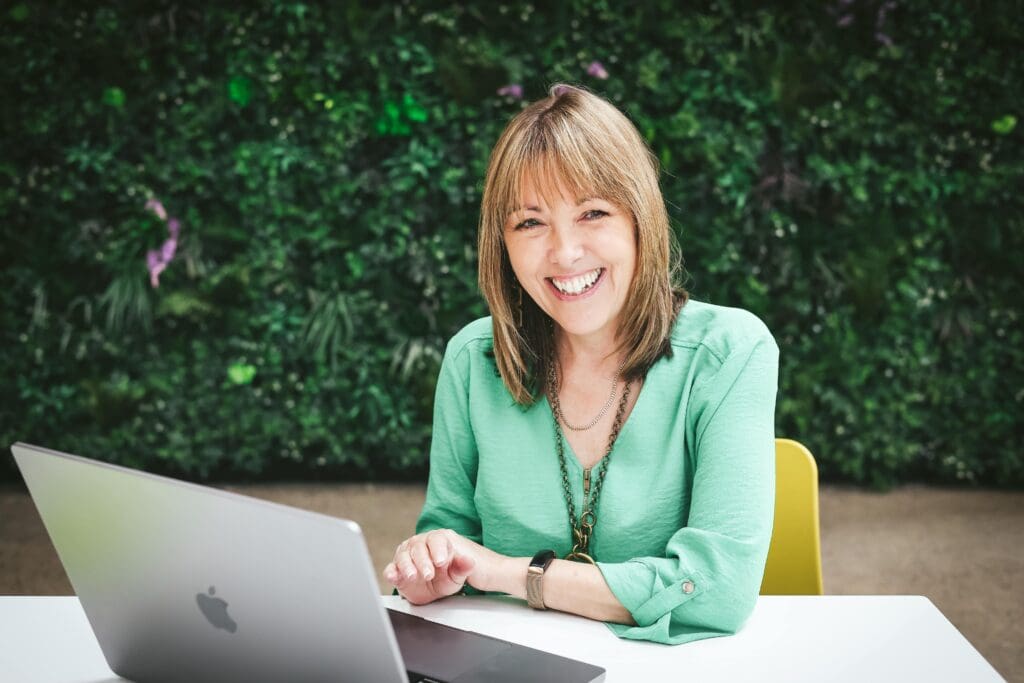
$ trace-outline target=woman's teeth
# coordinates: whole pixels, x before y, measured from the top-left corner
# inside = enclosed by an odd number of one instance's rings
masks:
[[[551,278],[552,282],[557,289],[564,294],[571,295],[578,295],[590,289],[596,283],[603,269],[599,268],[579,276],[566,280],[562,280],[555,278]]]

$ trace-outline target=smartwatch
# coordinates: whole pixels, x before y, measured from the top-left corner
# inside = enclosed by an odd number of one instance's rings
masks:
[[[532,559],[528,568],[526,580],[527,603],[532,608],[542,610],[546,609],[543,597],[543,577],[546,570],[555,557],[554,551],[549,549],[538,552]]]

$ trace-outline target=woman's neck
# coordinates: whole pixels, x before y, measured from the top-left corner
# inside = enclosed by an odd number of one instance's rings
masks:
[[[589,335],[587,336],[571,335],[561,330],[556,331],[555,345],[558,361],[564,371],[573,370],[610,377],[615,375],[622,361],[622,354],[617,352],[618,342],[613,333]]]

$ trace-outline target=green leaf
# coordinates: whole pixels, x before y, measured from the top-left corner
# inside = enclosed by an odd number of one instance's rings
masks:
[[[256,367],[250,364],[235,363],[228,367],[227,372],[229,378],[235,385],[246,385],[251,383],[256,373]]]
[[[178,317],[182,317],[194,314],[206,314],[211,313],[214,309],[205,301],[192,294],[185,292],[172,292],[163,298],[160,303],[158,310],[159,314],[167,314]]]
[[[252,90],[251,81],[247,78],[243,76],[233,76],[228,83],[228,95],[231,100],[243,107],[247,106],[252,97]]]
[[[345,256],[347,264],[355,279],[361,278],[365,268],[365,263],[359,254],[352,252],[348,252]]]
[[[411,95],[405,94],[403,98],[403,108],[405,115],[410,121],[421,122],[425,122],[428,117],[427,110],[417,103]]]
[[[8,13],[11,19],[18,22],[25,21],[28,17],[30,13],[29,7],[25,3],[21,3],[12,7],[11,8]]]
[[[124,91],[120,88],[116,87],[110,87],[104,90],[102,100],[104,104],[117,108],[123,108],[126,98]]]
[[[1017,123],[1017,120],[1015,116],[1007,114],[998,119],[995,120],[990,124],[993,131],[1000,135],[1007,135],[1013,131]]]

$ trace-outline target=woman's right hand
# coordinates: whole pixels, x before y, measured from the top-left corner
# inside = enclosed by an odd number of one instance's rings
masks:
[[[459,592],[476,566],[475,548],[480,547],[450,529],[440,529],[418,534],[402,542],[396,549],[393,561],[386,566],[383,573],[386,580],[398,589],[399,593],[412,604],[422,605]]]

